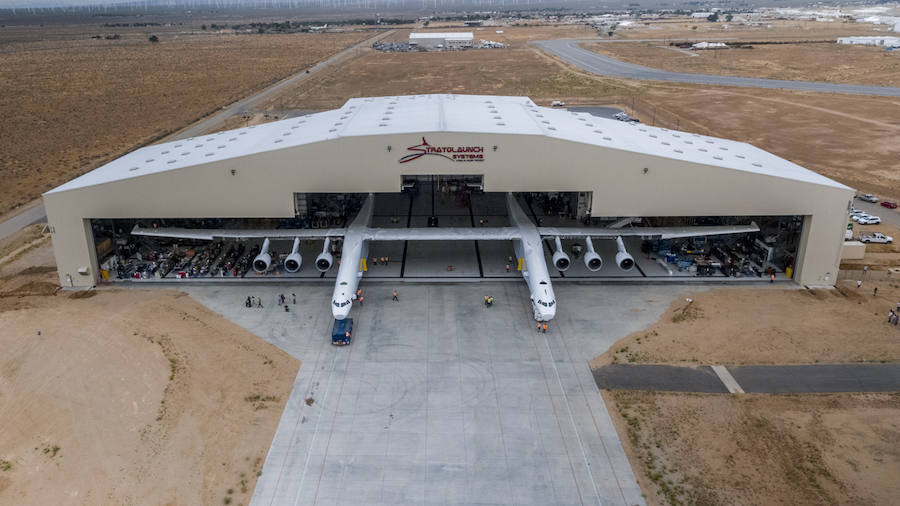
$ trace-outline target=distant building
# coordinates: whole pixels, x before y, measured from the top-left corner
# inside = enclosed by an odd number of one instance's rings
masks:
[[[700,18],[705,19],[714,14],[713,12],[695,12],[691,14],[691,18]]]
[[[471,48],[473,45],[473,32],[424,32],[422,33],[410,33],[409,38],[410,47],[428,50],[453,49],[460,49]]]
[[[713,49],[719,49],[729,47],[725,43],[717,42],[700,42],[692,45],[691,48],[696,50]]]
[[[896,48],[900,46],[900,37],[865,36],[858,36],[856,37],[842,37],[837,39],[837,44],[851,44],[871,46],[890,47]]]

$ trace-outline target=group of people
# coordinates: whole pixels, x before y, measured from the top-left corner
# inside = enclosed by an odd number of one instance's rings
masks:
[[[389,257],[385,256],[383,257],[373,257],[372,260],[372,265],[379,265],[379,261],[382,265],[388,265],[389,261]]]
[[[892,309],[889,312],[888,319],[888,323],[898,327],[898,322],[900,322],[900,302],[898,302],[896,310]]]
[[[261,297],[250,295],[245,300],[245,307],[251,308],[252,307],[260,308],[264,308]],[[283,305],[286,312],[288,312],[289,308],[287,304],[287,298],[285,294],[279,294],[277,301],[277,305],[281,306]],[[296,306],[296,295],[291,292],[292,302]]]

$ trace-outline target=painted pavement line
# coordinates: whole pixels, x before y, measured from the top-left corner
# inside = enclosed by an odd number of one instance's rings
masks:
[[[741,387],[725,366],[719,365],[710,366],[731,394],[741,394],[745,393]]]

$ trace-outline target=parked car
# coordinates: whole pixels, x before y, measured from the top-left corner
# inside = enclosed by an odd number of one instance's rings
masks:
[[[878,198],[871,194],[865,194],[861,196],[858,196],[859,199],[869,202],[874,203],[878,202]]]
[[[895,209],[898,207],[897,203],[889,201],[882,201],[881,206],[891,209]]]
[[[851,218],[854,222],[858,222],[862,219],[871,217],[866,213],[858,213],[860,214],[852,215]]]
[[[852,216],[862,214],[864,213],[864,211],[859,209],[853,208],[851,208],[849,212],[850,215]]]
[[[880,233],[874,233],[872,234],[860,234],[859,240],[864,243],[877,243],[888,244],[893,242],[893,238]]]
[[[858,222],[863,225],[881,224],[881,218],[877,216],[870,216],[865,218],[861,218]]]

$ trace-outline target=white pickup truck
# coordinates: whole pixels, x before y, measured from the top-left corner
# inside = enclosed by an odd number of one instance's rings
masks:
[[[866,243],[877,243],[888,244],[893,242],[893,238],[885,235],[881,233],[873,233],[871,234],[861,234],[859,237],[859,241]]]

